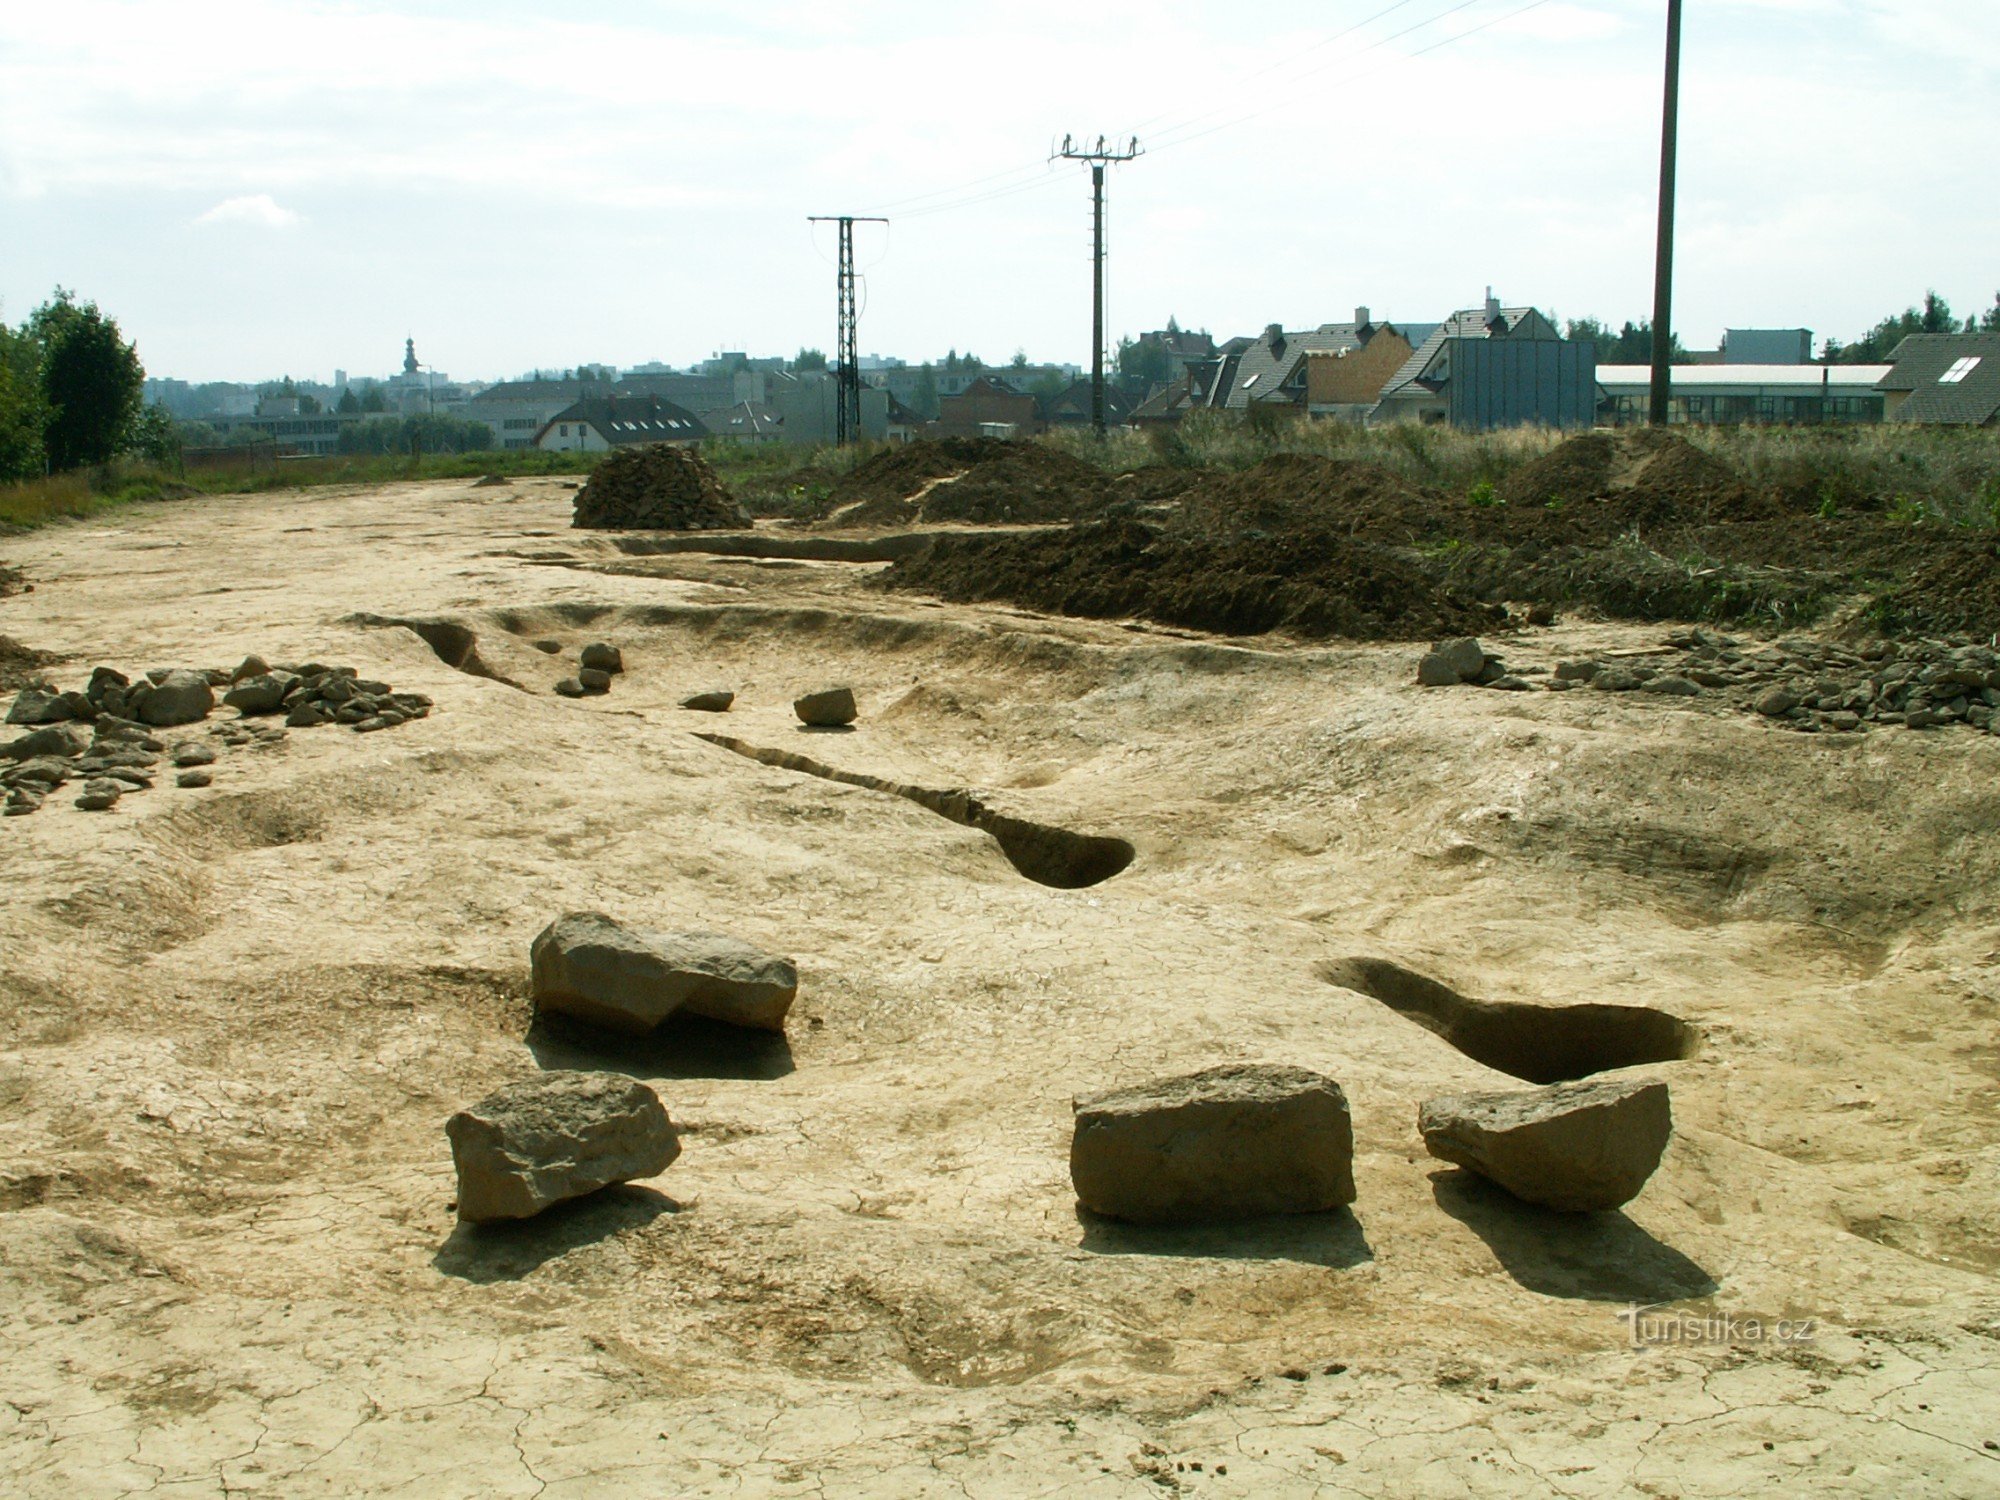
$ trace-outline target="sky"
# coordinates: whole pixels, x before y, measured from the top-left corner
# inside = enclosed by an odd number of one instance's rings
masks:
[[[1666,0],[1100,0],[1095,4],[627,0],[596,8],[512,0],[68,0],[0,5],[0,319],[16,323],[61,284],[115,316],[153,374],[198,380],[388,375],[413,336],[420,359],[461,380],[588,362],[686,364],[726,349],[768,354],[834,346],[835,231],[809,214],[885,214],[890,225],[857,225],[862,350],[919,360],[948,350],[1088,363],[1091,338],[1088,169],[1046,159],[1063,135],[1137,137],[1144,154],[1107,174],[1109,337],[1178,322],[1224,335],[1347,320],[1363,304],[1379,319],[1433,321],[1494,293],[1563,318],[1644,319],[1650,310]],[[1992,306],[2000,285],[2000,205],[1989,162],[2000,128],[2000,7],[1989,0],[1686,0],[1676,328],[1689,346],[1712,346],[1725,326],[1805,327],[1846,339],[1937,288],[1962,315]]]

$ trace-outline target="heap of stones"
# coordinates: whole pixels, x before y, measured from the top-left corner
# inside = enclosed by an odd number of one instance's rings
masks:
[[[194,789],[212,785],[216,747],[187,739],[170,746],[157,732],[204,722],[220,701],[241,716],[209,731],[226,746],[281,740],[286,730],[341,722],[361,733],[390,728],[429,714],[432,700],[421,694],[395,692],[388,684],[361,678],[353,667],[320,665],[272,666],[252,655],[234,670],[156,669],[135,680],[110,667],[96,667],[82,691],[63,691],[47,680],[21,689],[5,720],[27,732],[0,747],[0,785],[6,788],[5,814],[17,816],[38,811],[55,790],[75,780],[83,784],[75,805],[86,811],[108,811],[127,793],[152,788],[164,754],[170,757],[179,787]],[[245,721],[281,715],[285,727]]]
[[[587,646],[581,651],[579,671],[575,676],[558,681],[554,690],[560,695],[568,697],[608,694],[613,677],[624,672],[624,664],[621,650],[614,645],[598,642]]]
[[[617,451],[600,462],[574,499],[574,528],[622,530],[630,529],[681,531],[734,529],[750,526],[750,518],[729,494],[711,466],[693,449],[657,444]]]
[[[1419,664],[1418,682],[1428,687],[1465,683],[1517,690],[1628,692],[1714,701],[1720,706],[1756,713],[1784,727],[1806,732],[1852,733],[1894,724],[1923,730],[1961,725],[2000,734],[2000,651],[1989,645],[1927,639],[1873,642],[1853,647],[1798,638],[1753,645],[1723,633],[1695,627],[1668,635],[1664,649],[1559,662],[1553,672],[1530,667],[1511,674],[1475,640],[1440,642]]]

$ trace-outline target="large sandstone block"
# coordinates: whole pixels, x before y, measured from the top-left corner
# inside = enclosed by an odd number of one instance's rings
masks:
[[[681,1153],[677,1136],[663,1104],[647,1084],[617,1074],[549,1071],[507,1086],[451,1117],[446,1126],[457,1174],[459,1218],[472,1222],[529,1218],[553,1204],[620,1182],[651,1177],[665,1170]]]
[[[1631,1079],[1576,1082],[1527,1091],[1438,1097],[1421,1105],[1419,1124],[1427,1149],[1437,1158],[1475,1171],[1523,1200],[1566,1211],[1603,1211],[1617,1208],[1636,1196],[1659,1163],[1672,1129],[1669,1089],[1664,1082]]]
[[[1077,1099],[1070,1171],[1080,1202],[1094,1213],[1140,1223],[1172,1223],[1330,1210],[1355,1201],[1349,1108],[1339,1084],[1321,1074],[1286,1066],[1235,1065]]]
[[[535,939],[531,949],[532,993],[537,1010],[571,1015],[594,1024],[633,1034],[644,1034],[679,1009],[745,1027],[782,1031],[799,984],[794,964],[727,935],[696,932],[671,933],[635,931],[600,913],[572,913],[557,920]]]

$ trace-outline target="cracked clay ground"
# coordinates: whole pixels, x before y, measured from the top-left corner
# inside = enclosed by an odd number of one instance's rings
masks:
[[[0,602],[0,632],[66,658],[53,673],[318,657],[435,697],[433,717],[366,737],[330,727],[224,751],[210,791],[161,786],[89,815],[63,797],[0,828],[0,1493],[22,1496],[1303,1495],[1989,1495],[2000,1491],[1999,739],[1961,731],[1799,736],[1689,700],[1416,689],[1411,648],[1243,644],[878,594],[872,564],[629,555],[575,531],[556,480],[187,500],[9,541],[35,592]],[[1640,1070],[1670,1080],[1677,1129],[1661,1169],[1624,1214],[1574,1220],[1525,1208],[1423,1154],[1415,1116],[1428,1095],[1511,1084],[1384,1003],[1321,976],[1349,957],[1382,959],[1487,1001],[1648,1005],[1696,1027],[1694,1055]],[[1302,1064],[1338,1078],[1354,1104],[1358,1198],[1353,1213],[1201,1231],[1135,1231],[1079,1218],[1066,1177],[1070,1096],[1232,1060]],[[803,989],[783,1043],[682,1026],[618,1051],[528,1025],[528,941],[568,909],[734,933],[797,958]],[[656,1082],[686,1149],[663,1176],[498,1231],[455,1228],[445,1117],[538,1066],[617,1066]],[[729,752],[696,729],[900,786],[972,789],[999,814],[1132,841],[1131,867],[1077,890],[1025,880],[987,835],[904,798]],[[1619,1313],[1636,1301],[1666,1312],[1811,1321],[1810,1341],[1632,1349]],[[1569,624],[1498,643],[1513,665],[1660,644],[1663,630]],[[789,718],[793,693],[838,680],[862,700],[854,733],[806,735]],[[621,645],[629,668],[609,697],[573,703],[549,691],[597,638]],[[455,621],[499,682],[450,667],[398,619]],[[673,706],[712,685],[740,694],[722,720]]]

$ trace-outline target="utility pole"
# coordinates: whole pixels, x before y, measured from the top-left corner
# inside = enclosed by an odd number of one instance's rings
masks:
[[[1103,289],[1104,238],[1104,185],[1106,165],[1127,162],[1142,154],[1136,137],[1130,138],[1122,148],[1107,145],[1104,137],[1099,136],[1094,148],[1085,143],[1075,143],[1070,135],[1065,135],[1061,149],[1050,157],[1088,162],[1091,168],[1093,200],[1093,293],[1092,412],[1094,430],[1101,439],[1106,431],[1104,368],[1105,343]]]
[[[809,222],[836,222],[839,227],[839,257],[837,279],[837,327],[835,376],[837,405],[836,424],[837,445],[844,446],[861,439],[860,379],[858,365],[858,343],[853,242],[853,225],[858,222],[889,223],[886,218],[844,216],[809,216]]]
[[[1682,0],[1669,0],[1654,306],[1652,326],[1652,350],[1649,424],[1662,427],[1669,422],[1671,398],[1672,296]]]

